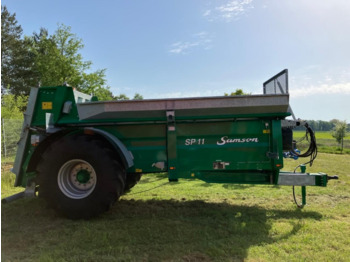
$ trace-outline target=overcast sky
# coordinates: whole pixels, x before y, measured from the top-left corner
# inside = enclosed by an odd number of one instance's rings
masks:
[[[59,22],[72,27],[72,32],[82,39],[85,45],[82,54],[85,60],[92,60],[94,70],[106,68],[108,84],[114,94],[124,93],[131,97],[137,92],[147,98],[202,96],[215,96],[234,91],[238,88],[254,94],[262,94],[262,83],[285,68],[289,69],[290,101],[296,117],[304,119],[327,120],[335,118],[350,122],[350,0],[284,0],[215,0],[136,0],[132,1],[102,0],[98,1],[68,0],[3,0],[1,5],[6,5],[9,11],[16,14],[17,20],[22,27],[25,35],[30,35],[43,27],[54,33]]]

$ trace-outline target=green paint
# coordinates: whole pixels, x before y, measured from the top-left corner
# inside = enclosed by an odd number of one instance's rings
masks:
[[[305,206],[306,204],[306,186],[302,186],[301,188],[302,192],[302,206]]]
[[[90,172],[89,172],[86,170],[82,169],[78,171],[76,177],[78,182],[83,184],[87,183],[90,179]]]
[[[134,165],[126,171],[131,173],[136,172],[148,173],[167,172],[171,181],[180,178],[200,179],[208,182],[221,183],[270,184],[277,184],[279,171],[283,166],[281,120],[290,114],[286,112],[271,112],[263,114],[259,112],[244,114],[235,113],[227,114],[224,109],[216,111],[215,115],[197,115],[195,109],[192,114],[183,114],[177,117],[176,112],[172,118],[168,118],[165,110],[163,116],[158,114],[154,117],[145,117],[146,115],[131,114],[117,118],[113,118],[113,113],[104,118],[80,120],[72,88],[64,86],[57,87],[43,87],[39,89],[29,136],[23,167],[18,175],[19,181],[17,185],[25,186],[28,179],[35,178],[35,169],[28,171],[27,168],[36,150],[40,151],[45,143],[41,143],[37,148],[30,145],[30,135],[39,133],[34,129],[45,130],[46,113],[52,114],[52,125],[56,128],[61,128],[72,133],[83,132],[84,127],[92,127],[102,130],[119,139],[132,154]],[[90,174],[82,170],[77,173],[77,180],[81,183],[86,183],[90,178]],[[316,178],[316,186],[326,186],[328,178],[321,175]],[[72,102],[72,109],[67,113],[61,112],[66,101]],[[53,104],[51,109],[43,108],[43,102]],[[157,163],[162,163],[163,169],[157,168]]]

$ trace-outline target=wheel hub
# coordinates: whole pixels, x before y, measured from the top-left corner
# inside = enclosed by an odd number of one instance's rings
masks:
[[[92,193],[96,185],[97,177],[95,171],[91,165],[87,162],[83,160],[78,159],[74,159],[67,162],[63,165],[59,171],[58,176],[58,183],[60,190],[61,188],[62,193],[71,198],[76,199],[81,199],[86,197]]]
[[[80,170],[77,174],[76,176],[78,181],[78,182],[83,183],[87,183],[90,179],[90,173],[86,170]]]

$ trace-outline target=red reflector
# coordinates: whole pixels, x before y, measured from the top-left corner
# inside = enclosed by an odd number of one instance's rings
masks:
[[[94,131],[89,129],[84,129],[84,134],[89,135],[94,135]]]

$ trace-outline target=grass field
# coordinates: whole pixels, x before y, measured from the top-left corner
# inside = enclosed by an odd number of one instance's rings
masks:
[[[341,150],[338,143],[336,142],[335,138],[332,137],[331,132],[327,131],[328,132],[316,131],[315,134],[319,153],[320,152],[327,153],[340,154]],[[346,154],[350,154],[350,136],[346,136],[344,139],[344,144],[343,153]],[[305,131],[293,131],[293,138],[297,141],[303,137],[305,136]],[[307,144],[306,142],[305,140],[305,144]]]
[[[303,209],[296,208],[292,200],[292,192],[291,187],[218,184],[207,184],[203,182],[182,180],[169,184],[165,175],[147,175],[107,213],[95,219],[87,221],[72,221],[58,216],[39,199],[24,199],[8,204],[2,205],[2,222],[1,255],[2,261],[279,261],[350,261],[350,155],[320,154],[309,172],[320,171],[339,176],[339,180],[330,182],[327,188],[308,187],[308,205]],[[6,169],[2,174],[2,198],[19,191],[11,186],[14,178]],[[301,161],[285,160],[285,170],[292,170]]]

